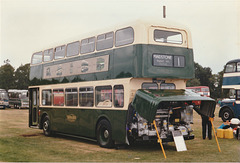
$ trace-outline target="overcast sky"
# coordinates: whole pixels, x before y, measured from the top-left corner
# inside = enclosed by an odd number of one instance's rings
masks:
[[[30,63],[32,53],[43,49],[48,48],[52,45],[67,39],[75,38],[82,33],[86,33],[100,29],[131,20],[142,18],[159,18],[160,22],[163,16],[162,11],[163,5],[167,6],[167,15],[166,19],[186,26],[191,30],[193,43],[194,55],[194,61],[205,67],[210,67],[213,71],[213,73],[217,73],[223,70],[223,67],[226,62],[233,59],[240,58],[240,0],[0,0],[1,4],[0,12],[1,16],[0,22],[1,26],[0,41],[0,65],[4,65],[4,60],[9,59],[14,68],[18,68],[22,64]]]

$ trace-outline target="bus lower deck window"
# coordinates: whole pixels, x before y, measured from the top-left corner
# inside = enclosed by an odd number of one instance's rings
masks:
[[[172,89],[170,90],[176,89],[176,87],[174,83],[161,83],[160,85],[160,89]]]
[[[85,106],[92,107],[94,104],[94,96],[93,87],[81,87],[83,88],[79,88],[79,105],[81,106]]]
[[[51,102],[52,96],[51,98],[52,94],[52,91],[50,90],[43,90],[42,93],[42,105],[46,106],[50,106],[52,104],[52,100]]]
[[[64,106],[64,90],[62,89],[54,89],[53,92],[53,105],[56,106]]]
[[[124,89],[123,85],[115,85],[114,88],[114,106],[117,107],[123,107],[124,105]]]
[[[66,106],[78,106],[78,95],[77,88],[69,88],[65,89],[65,96],[66,102]]]
[[[158,89],[158,87],[157,83],[143,83],[142,85],[142,89]]]
[[[112,86],[98,86],[95,88],[95,92],[97,93],[95,93],[96,105],[98,107],[111,107],[112,105]]]

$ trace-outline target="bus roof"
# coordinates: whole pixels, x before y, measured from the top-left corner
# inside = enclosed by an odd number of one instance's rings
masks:
[[[169,21],[162,19],[153,19],[141,18],[143,19],[131,20],[126,22],[120,22],[117,24],[113,25],[113,24],[108,27],[107,27],[97,30],[81,33],[76,33],[76,36],[75,36],[71,38],[60,40],[58,40],[55,42],[46,47],[47,46],[40,46],[38,47],[40,48],[33,52],[33,53],[44,50],[49,49],[62,45],[66,45],[69,43],[70,43],[94,36],[98,36],[96,35],[107,33],[111,31],[115,31],[122,28],[128,27],[130,26],[134,28],[139,28],[140,26],[144,27],[143,26],[147,27],[147,30],[150,27],[160,27],[168,29],[175,29],[182,30],[187,32],[188,46],[190,48],[192,48],[191,35],[190,31],[186,26],[170,21]]]
[[[227,62],[227,64],[232,63],[240,62],[240,59],[233,59],[235,60],[231,60]]]

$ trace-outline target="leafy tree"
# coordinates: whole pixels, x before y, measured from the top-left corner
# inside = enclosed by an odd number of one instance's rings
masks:
[[[8,90],[8,89],[12,89],[16,88],[15,82],[15,78],[14,69],[8,62],[6,64],[0,67],[0,88]]]
[[[30,82],[29,79],[30,68],[30,64],[24,64],[26,65],[21,65],[15,72],[15,79],[16,79],[15,81],[17,89],[28,89],[29,83]]]
[[[214,82],[215,88],[215,92],[217,93],[216,96],[218,98],[223,98],[224,97],[224,93],[222,89],[222,85],[223,79],[224,70],[215,75],[215,84]]]
[[[201,84],[199,80],[200,79],[194,78],[192,79],[190,79],[187,83],[187,87],[189,87],[200,86]]]
[[[222,71],[217,74],[212,74],[212,72],[211,68],[207,67],[203,67],[199,64],[198,63],[194,63],[195,67],[195,78],[188,81],[187,84],[188,87],[193,86],[208,86],[210,90],[211,97],[217,99],[222,97],[222,88],[221,90],[222,85],[223,71]]]

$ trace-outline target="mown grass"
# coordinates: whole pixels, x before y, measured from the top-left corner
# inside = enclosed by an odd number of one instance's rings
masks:
[[[217,144],[216,144],[215,139],[209,140],[202,140],[201,135],[201,117],[194,113],[194,123],[193,127],[195,136],[195,140],[186,141],[187,151],[183,152],[177,152],[173,142],[163,145],[166,153],[167,159],[164,158],[159,144],[137,143],[126,148],[115,150],[117,149],[107,149],[99,147],[96,142],[62,136],[50,137],[45,137],[40,130],[28,128],[28,110],[23,110],[8,109],[4,110],[0,110],[0,161],[9,162],[166,162],[240,162],[240,140],[234,139],[218,139],[219,141],[222,152],[218,152]],[[216,115],[214,123],[215,128],[221,124],[221,120]]]

